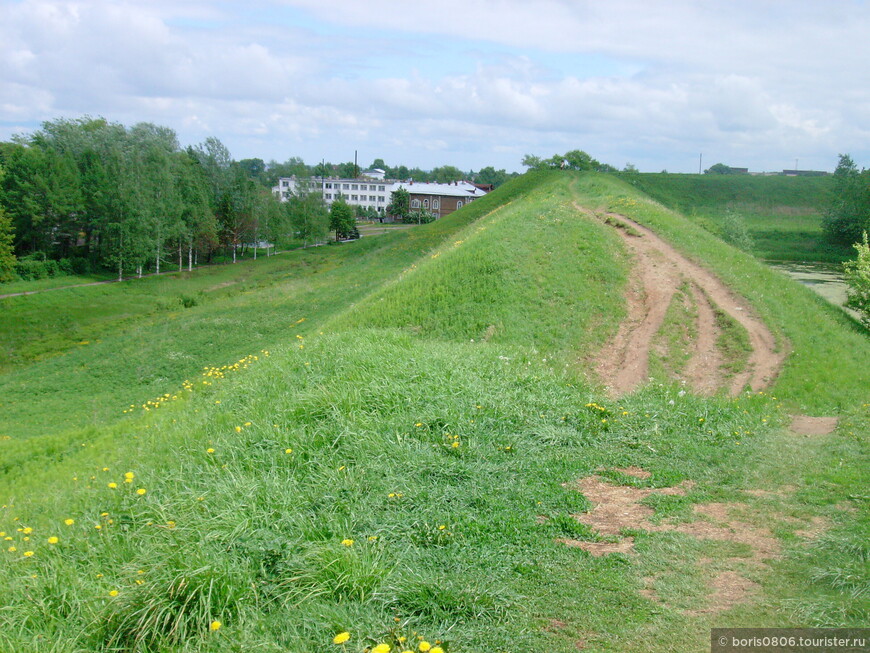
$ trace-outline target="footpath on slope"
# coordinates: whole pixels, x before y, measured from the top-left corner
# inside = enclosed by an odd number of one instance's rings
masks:
[[[754,391],[765,389],[776,379],[785,357],[783,349],[778,350],[775,338],[744,298],[738,296],[711,272],[689,259],[649,229],[625,216],[610,213],[599,215],[575,203],[575,208],[587,215],[602,219],[614,226],[633,257],[631,277],[627,294],[628,314],[614,337],[597,355],[596,372],[607,384],[609,392],[614,396],[621,396],[641,386],[649,378],[649,357],[654,338],[661,328],[674,295],[683,283],[688,282],[697,311],[696,322],[697,336],[692,344],[689,360],[681,376],[695,392],[713,394],[723,387],[733,396],[743,391],[747,385]],[[716,318],[717,309],[729,316],[746,330],[751,348],[744,370],[726,379],[722,367],[723,359],[716,343],[720,333]]]

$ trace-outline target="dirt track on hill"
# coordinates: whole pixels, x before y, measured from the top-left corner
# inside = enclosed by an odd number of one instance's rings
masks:
[[[775,380],[786,356],[778,350],[773,335],[744,299],[734,293],[712,273],[690,260],[649,229],[624,216],[613,214],[605,214],[611,224],[619,225],[617,230],[633,257],[632,274],[627,292],[628,314],[612,341],[603,348],[596,359],[596,372],[613,396],[621,396],[641,386],[649,377],[649,355],[653,340],[661,328],[674,295],[684,282],[688,282],[697,312],[695,323],[697,334],[689,352],[689,361],[679,376],[696,392],[711,395],[724,388],[731,395],[739,394],[747,386],[756,391],[766,388]],[[743,370],[729,377],[723,367],[723,356],[717,344],[720,332],[716,317],[717,310],[724,313],[742,326],[747,332],[751,348]],[[590,211],[578,206],[578,210],[592,216]]]

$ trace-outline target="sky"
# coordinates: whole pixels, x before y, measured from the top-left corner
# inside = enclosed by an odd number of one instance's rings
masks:
[[[694,172],[718,162],[755,171],[777,171],[787,168],[834,170],[839,153],[850,153],[858,165],[870,167],[870,5],[864,0],[437,0],[169,0],[0,0],[0,140],[31,133],[47,120],[96,115],[128,126],[147,121],[174,128],[183,146],[217,136],[237,159],[352,161],[357,150],[361,166],[376,159],[426,169],[448,164],[467,171],[489,166],[520,172],[525,153],[546,157],[578,148],[619,169],[630,163],[643,172]]]

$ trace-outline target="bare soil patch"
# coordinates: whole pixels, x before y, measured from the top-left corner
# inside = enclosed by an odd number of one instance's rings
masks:
[[[708,599],[708,605],[704,608],[693,610],[688,610],[686,614],[699,615],[717,613],[728,609],[739,603],[745,602],[750,596],[758,591],[759,585],[733,571],[725,571],[718,574],[711,582],[712,593]]]
[[[838,417],[814,417],[803,415],[794,415],[789,430],[798,435],[804,435],[811,436],[826,435],[832,433],[836,428],[838,424]]]
[[[597,557],[617,553],[629,554],[634,550],[634,536],[621,536],[625,529],[638,529],[654,532],[678,532],[697,539],[729,542],[745,545],[749,552],[748,556],[731,558],[718,562],[732,568],[714,572],[710,571],[710,594],[704,607],[686,612],[695,616],[723,611],[757,593],[758,585],[741,574],[738,569],[745,566],[762,567],[780,554],[780,544],[768,528],[754,524],[745,517],[750,510],[747,504],[739,502],[714,502],[695,505],[693,509],[696,520],[682,523],[651,523],[655,511],[639,502],[652,494],[683,495],[695,484],[688,482],[668,488],[637,488],[612,484],[597,476],[590,476],[567,485],[581,492],[595,505],[590,512],[573,516],[609,539],[605,542],[593,542],[570,539],[556,540],[568,546],[580,548]],[[646,577],[640,594],[653,601],[663,603],[654,588],[655,577]],[[817,536],[827,525],[827,520],[811,519],[810,530],[797,532],[808,537]],[[624,473],[629,469],[633,476],[642,477],[649,474],[639,467],[619,468]],[[696,563],[705,569],[715,563],[711,558],[702,558]]]
[[[831,524],[830,520],[824,517],[818,516],[812,516],[805,528],[795,531],[795,535],[810,540],[814,540],[830,528]]]
[[[651,473],[643,469],[636,466],[630,466],[625,468],[614,468],[613,470],[624,474],[630,476],[641,479],[647,479],[651,477]]]
[[[612,341],[605,346],[597,357],[596,371],[601,379],[606,380],[612,396],[620,396],[635,389],[648,380],[648,360],[653,339],[662,325],[668,307],[679,286],[686,280],[691,284],[694,301],[698,309],[696,339],[684,374],[685,379],[696,392],[711,394],[724,387],[732,396],[738,394],[748,385],[755,391],[767,388],[777,376],[785,357],[777,348],[775,338],[745,300],[734,293],[715,275],[686,257],[649,229],[622,215],[608,214],[603,217],[610,223],[621,223],[629,227],[617,230],[635,260],[627,294],[628,313]],[[722,356],[717,347],[718,330],[714,308],[718,308],[746,329],[752,347],[744,370],[728,378],[724,372]],[[577,206],[578,210],[590,215],[587,210]]]

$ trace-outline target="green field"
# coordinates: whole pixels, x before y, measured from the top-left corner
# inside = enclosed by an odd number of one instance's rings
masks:
[[[657,201],[684,214],[716,235],[722,235],[729,213],[740,217],[753,241],[751,252],[762,259],[782,261],[801,261],[839,263],[855,256],[851,247],[829,242],[822,229],[822,217],[832,198],[834,177],[789,177],[775,176],[662,174],[625,175],[625,180]]]
[[[867,485],[870,353],[866,333],[822,300],[619,179],[603,175],[554,172],[524,175],[445,219],[353,242],[182,274],[0,300],[5,365],[0,370],[0,549],[0,651],[69,653],[83,651],[363,651],[384,642],[394,651],[425,650],[423,640],[450,653],[486,651],[706,651],[711,626],[865,626],[870,618]],[[687,394],[660,363],[655,381],[619,400],[608,399],[589,363],[623,318],[630,260],[614,229],[575,207],[625,214],[659,233],[747,298],[790,354],[776,386],[763,393],[708,397]],[[650,524],[603,535],[578,519],[593,507],[575,482],[592,474],[646,492]],[[728,505],[777,552],[761,565],[748,543],[694,537],[679,528],[694,521],[697,506]],[[798,438],[784,428],[794,413],[840,417],[840,427],[831,435]],[[751,589],[742,601],[716,612],[709,579],[737,573]],[[615,544],[633,536],[634,551],[595,557],[575,544]],[[651,472],[647,479],[619,471],[637,467]],[[685,494],[655,492],[683,484]]]

